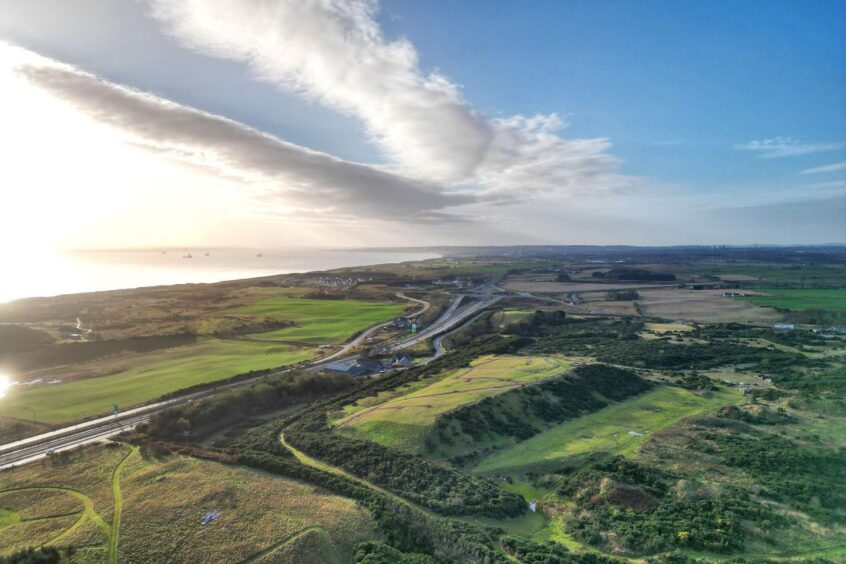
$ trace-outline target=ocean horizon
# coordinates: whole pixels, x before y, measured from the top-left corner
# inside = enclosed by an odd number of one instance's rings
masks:
[[[0,303],[26,298],[187,283],[207,283],[292,273],[439,258],[439,253],[407,250],[332,249],[186,248],[151,248],[145,249],[87,250],[60,251],[46,254],[24,252],[1,258],[6,274],[0,281]]]

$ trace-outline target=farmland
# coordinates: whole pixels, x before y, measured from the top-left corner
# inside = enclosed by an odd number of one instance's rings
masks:
[[[504,356],[494,357],[488,356],[475,359],[468,368],[457,370],[436,378],[434,382],[411,389],[399,390],[375,405],[361,405],[349,408],[350,414],[336,421],[336,427],[351,434],[368,438],[386,446],[391,446],[412,451],[419,450],[425,433],[439,415],[455,408],[559,374],[567,369],[571,364],[567,359],[549,356]]]
[[[802,311],[811,309],[846,311],[846,289],[819,289],[803,288],[799,289],[781,288],[760,288],[761,293],[744,297],[743,299],[758,305],[793,311]]]

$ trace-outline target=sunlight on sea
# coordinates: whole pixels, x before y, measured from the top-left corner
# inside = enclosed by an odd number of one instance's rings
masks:
[[[419,260],[439,257],[434,253],[403,251],[341,250],[319,249],[253,249],[237,248],[213,249],[142,249],[122,250],[46,252],[4,251],[0,255],[0,263],[5,276],[0,277],[0,303],[21,298],[182,283],[201,283],[345,267]]]

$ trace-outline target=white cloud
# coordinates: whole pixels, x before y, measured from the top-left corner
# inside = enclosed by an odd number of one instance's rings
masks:
[[[570,193],[620,189],[630,186],[633,180],[614,174],[618,161],[606,153],[611,144],[605,139],[565,139],[556,133],[563,125],[555,114],[490,118],[473,109],[464,99],[458,86],[437,71],[427,73],[420,69],[416,48],[405,39],[391,41],[384,37],[374,17],[379,5],[375,0],[149,0],[151,11],[181,42],[202,53],[246,62],[259,78],[292,90],[346,114],[357,117],[390,160],[391,169],[408,176],[449,185],[475,185],[491,199],[512,199],[528,193],[547,192]]]
[[[301,216],[357,217],[387,219],[401,216],[412,221],[427,222],[462,219],[440,210],[478,201],[474,195],[446,191],[434,184],[406,177],[371,166],[346,161],[289,143],[225,118],[180,105],[158,97],[102,80],[81,70],[46,59],[32,56],[27,63],[17,66],[18,74],[97,121],[121,132],[128,141],[156,151],[172,158],[211,170],[218,174],[259,188],[257,198],[264,205],[296,210]]]
[[[799,174],[814,174],[836,172],[842,171],[846,170],[846,162],[841,162],[828,165],[816,167],[804,170]]]
[[[840,143],[806,143],[791,137],[775,137],[762,140],[755,140],[745,144],[735,145],[733,149],[757,152],[761,158],[773,158],[788,157],[830,151],[839,149],[844,146]]]

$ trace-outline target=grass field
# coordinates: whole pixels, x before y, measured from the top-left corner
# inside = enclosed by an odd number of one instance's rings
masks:
[[[169,393],[196,385],[225,379],[244,372],[291,364],[311,358],[314,350],[292,348],[286,345],[266,345],[257,343],[208,339],[197,344],[154,354],[157,361],[144,363],[139,367],[108,376],[71,381],[63,384],[13,388],[2,401],[4,416],[57,424],[110,412],[115,403],[123,409],[148,402]]]
[[[126,447],[110,448],[94,446],[71,453],[67,462],[35,463],[0,474],[0,557],[20,548],[48,543],[58,547],[75,544],[79,562],[123,561],[136,562],[284,561],[284,554],[299,562],[351,562],[356,543],[379,536],[368,514],[351,500],[319,492],[312,486],[242,468],[173,455],[162,459],[146,457]],[[204,526],[200,522],[204,514],[218,510],[221,517]],[[114,472],[123,459],[120,472]],[[108,558],[112,546],[114,559]]]
[[[76,379],[53,385],[15,386],[0,402],[3,416],[56,424],[109,413],[115,403],[124,408],[146,403],[167,394],[196,385],[223,380],[245,372],[294,364],[315,357],[318,344],[340,344],[364,328],[396,316],[403,311],[404,305],[348,300],[315,300],[281,296],[261,299],[253,305],[232,310],[241,315],[253,315],[293,321],[296,325],[272,332],[250,335],[250,340],[203,338],[195,344],[81,365],[75,369],[85,372],[101,372],[109,375]],[[65,367],[66,372],[71,372],[75,367]]]
[[[630,455],[652,434],[673,424],[686,417],[738,401],[741,396],[735,391],[719,391],[708,397],[679,388],[663,386],[654,390],[571,421],[566,422],[482,460],[473,472],[483,474],[496,474],[521,472],[550,463],[569,459],[577,460],[590,454],[599,453]]]
[[[253,336],[258,339],[273,340],[285,340],[311,344],[341,343],[363,329],[367,327],[400,315],[406,306],[402,304],[349,300],[327,300],[296,298],[280,296],[260,300],[254,304],[231,310],[237,314],[246,314],[295,322],[295,326]]]
[[[366,402],[349,408],[346,416],[335,421],[336,427],[351,434],[364,437],[384,445],[411,451],[419,451],[427,429],[434,423],[437,416],[457,407],[562,373],[572,365],[565,358],[546,356],[485,356],[474,360],[469,368],[452,371],[432,382],[401,390],[392,396],[377,398],[377,403]]]
[[[841,266],[804,266],[800,267],[788,266],[728,265],[710,265],[706,266],[697,266],[683,270],[684,273],[702,275],[716,275],[730,280],[741,281],[743,287],[755,287],[771,285],[818,285],[826,287],[846,287],[846,270]]]
[[[803,311],[809,309],[835,310],[846,311],[846,289],[793,289],[763,288],[759,290],[766,294],[760,295],[747,296],[743,299],[762,306],[776,307],[793,311]]]

